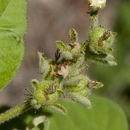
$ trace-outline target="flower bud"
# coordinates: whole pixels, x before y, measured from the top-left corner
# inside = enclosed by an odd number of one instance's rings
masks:
[[[69,79],[68,81],[64,82],[64,89],[65,89],[70,92],[80,92],[85,89],[87,85],[89,82],[89,81],[88,77],[81,75],[80,76],[76,76]]]
[[[107,30],[104,28],[100,26],[96,28],[91,31],[89,35],[89,45],[90,51],[94,53],[94,54],[98,54],[98,55],[102,54],[106,54],[112,51],[112,46],[115,40],[115,33],[111,32],[112,31]]]
[[[106,0],[90,0],[88,1],[90,6],[93,12],[94,11],[98,11],[99,9],[103,9],[104,8],[106,4]]]
[[[46,105],[53,104],[57,99],[58,95],[55,87],[53,81],[49,80],[49,81],[44,80],[40,82],[39,82],[37,86],[39,87],[35,87],[35,89],[32,94],[32,97],[31,104],[34,108],[39,109],[42,105]],[[34,79],[32,82],[36,84],[36,82]]]

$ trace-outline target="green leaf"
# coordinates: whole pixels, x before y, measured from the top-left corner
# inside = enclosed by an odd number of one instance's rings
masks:
[[[25,32],[26,28],[26,0],[0,0],[0,88],[2,88],[8,84],[14,76],[20,65],[23,57],[24,53],[23,36]]]
[[[0,13],[0,31],[2,27],[2,29],[10,30],[13,30],[14,33],[16,33],[16,35],[23,36],[26,30],[26,0],[1,0],[0,3],[0,8],[3,8],[1,12]]]
[[[6,8],[9,3],[10,0],[1,0],[0,3],[2,5],[0,9],[0,17],[2,15]]]
[[[101,98],[97,97],[93,97],[92,99],[91,97],[92,105],[92,109],[87,109],[84,107],[76,103],[69,102],[65,101],[61,101],[62,104],[67,108],[68,112],[67,116],[63,116],[60,114],[55,114],[49,119],[51,119],[50,124],[50,130],[128,130],[128,125],[124,113],[118,105],[106,99]]]

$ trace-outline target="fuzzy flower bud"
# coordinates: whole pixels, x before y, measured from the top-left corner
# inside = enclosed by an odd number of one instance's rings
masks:
[[[89,0],[89,4],[93,11],[98,11],[96,10],[103,9],[104,8],[106,4],[106,0]]]

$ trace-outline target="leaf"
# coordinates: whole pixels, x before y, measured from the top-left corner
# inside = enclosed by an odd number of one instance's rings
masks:
[[[118,105],[112,102],[107,99],[102,98],[98,97],[93,97],[91,98],[92,102],[92,109],[87,109],[84,107],[76,103],[69,102],[65,101],[61,101],[62,104],[67,108],[68,112],[67,116],[63,116],[60,114],[54,114],[50,119],[50,130],[128,130],[128,125],[124,113]]]
[[[10,0],[1,0],[0,3],[1,4],[2,4],[1,8],[0,9],[0,17],[2,15],[6,8],[9,3]]]
[[[122,110],[118,105],[112,102],[107,99],[102,98],[98,97],[91,97],[92,105],[93,106],[92,109],[87,109],[83,106],[76,103],[60,100],[62,101],[58,101],[67,108],[67,115],[65,116],[58,113],[54,113],[52,114],[49,112],[44,108],[44,111],[42,111],[30,110],[30,111],[25,113],[17,118],[13,119],[8,122],[5,122],[5,124],[0,125],[0,130],[12,130],[15,128],[22,130],[25,130],[25,128],[35,117],[44,115],[48,117],[50,120],[50,129],[48,130],[128,130],[128,126],[126,118],[123,111]],[[2,109],[0,106],[0,112],[4,112],[2,111],[6,109]]]
[[[0,8],[4,7],[4,9],[0,17],[0,28],[9,29],[9,30],[13,30],[14,32],[15,33],[20,36],[23,36],[26,30],[26,0],[5,0],[6,1],[8,2],[3,2],[4,0],[1,0],[0,3]]]
[[[0,0],[0,88],[2,88],[8,84],[14,76],[18,69],[21,63],[24,53],[24,47],[22,38],[25,32],[26,28],[26,0]]]

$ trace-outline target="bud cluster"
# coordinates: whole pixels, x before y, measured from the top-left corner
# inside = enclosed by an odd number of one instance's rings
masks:
[[[93,81],[87,76],[86,72],[88,68],[88,61],[90,60],[98,62],[109,65],[116,65],[115,59],[113,55],[112,56],[113,45],[115,37],[115,33],[111,32],[111,31],[106,29],[100,25],[93,23],[96,21],[92,21],[94,26],[90,28],[88,40],[84,42],[79,42],[78,38],[78,34],[75,29],[71,29],[69,33],[70,40],[67,44],[61,41],[57,41],[56,44],[58,48],[55,54],[55,60],[48,59],[43,53],[38,52],[39,58],[39,64],[40,72],[43,78],[39,81],[35,80],[32,80],[32,93],[31,104],[34,108],[38,109],[44,106],[48,106],[47,107],[55,110],[64,114],[66,113],[66,109],[61,104],[57,104],[57,100],[60,98],[66,98],[87,106],[89,109],[91,106],[91,101],[89,100],[89,96],[90,96],[93,89],[97,89],[103,86],[103,84],[97,81]],[[92,11],[96,11],[100,9],[105,7],[106,0],[89,0],[89,6],[90,4]],[[90,16],[95,18],[95,14],[93,15]]]

